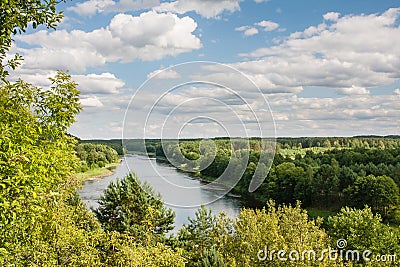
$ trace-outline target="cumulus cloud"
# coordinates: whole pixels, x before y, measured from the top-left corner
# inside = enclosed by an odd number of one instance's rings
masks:
[[[92,16],[98,13],[123,12],[140,10],[148,9],[159,5],[159,0],[122,0],[118,1],[108,0],[90,0],[82,2],[66,9],[76,13],[82,16]]]
[[[323,18],[326,20],[337,21],[340,15],[340,13],[334,12],[329,12],[325,14],[324,13]]]
[[[257,23],[254,24],[261,27],[262,27],[264,31],[271,31],[275,30],[279,28],[279,24],[275,22],[263,20],[264,21],[261,21]]]
[[[248,26],[239,26],[241,27],[237,27],[236,26],[235,31],[244,31],[250,27]]]
[[[245,30],[244,33],[245,36],[251,36],[257,34],[258,34],[259,31],[257,31],[259,30],[253,27],[250,28]]]
[[[98,97],[94,95],[89,95],[91,96],[87,96],[81,97],[80,101],[82,106],[85,108],[86,107],[102,107],[103,105],[103,104],[99,99]]]
[[[181,77],[179,73],[172,69],[167,69],[165,70],[156,70],[152,72],[147,75],[147,79],[153,78],[158,79],[176,79]]]
[[[396,95],[400,95],[400,88],[398,88],[394,90],[394,92]]]
[[[124,14],[119,14],[113,17],[109,25],[105,28],[96,29],[90,32],[78,30],[69,31],[63,30],[53,32],[39,31],[31,34],[16,36],[16,40],[39,47],[28,49],[19,49],[24,55],[26,68],[37,69],[67,69],[75,71],[85,71],[87,67],[101,66],[108,62],[128,62],[138,59],[145,61],[157,60],[169,56],[175,56],[179,54],[201,48],[201,41],[193,33],[197,26],[196,22],[188,17],[179,18],[177,15],[169,13],[165,14],[160,14],[153,11],[149,11],[136,16]]]
[[[260,77],[265,80],[263,84],[272,88],[276,87],[293,88],[301,86],[313,86],[339,88],[338,92],[343,94],[350,93],[356,93],[367,94],[367,88],[395,82],[400,76],[400,34],[400,27],[396,22],[400,17],[400,8],[392,8],[381,14],[359,15],[350,15],[338,17],[337,21],[324,22],[318,25],[309,27],[302,32],[292,34],[286,39],[277,45],[258,49],[250,53],[241,54],[247,57],[254,57],[254,59],[237,63],[232,65],[252,77]],[[332,19],[332,14],[324,17]],[[365,89],[354,89],[353,86],[360,88]]]
[[[91,93],[92,94],[113,94],[118,93],[118,89],[122,88],[126,84],[122,80],[118,79],[114,74],[108,73],[103,73],[101,74],[75,75],[73,75],[72,79],[78,83],[78,88],[82,93],[87,94]]]
[[[341,136],[346,135],[369,134],[379,134],[383,135],[397,133],[399,129],[398,124],[398,119],[400,115],[400,110],[396,104],[396,96],[392,95],[381,95],[377,96],[367,95],[359,95],[345,96],[338,98],[304,98],[295,96],[287,97],[276,95],[269,97],[270,104],[274,114],[278,114],[278,116],[274,116],[277,124],[278,134],[283,135],[285,131],[291,133],[291,135],[328,136],[336,135]]]
[[[248,25],[237,27],[236,26],[235,31],[243,31],[244,35],[246,36],[250,36],[258,34],[259,32],[258,28],[262,30],[267,32],[275,30],[279,28],[279,24],[271,21],[268,21],[264,20],[253,24],[255,25],[253,26],[246,26]]]
[[[259,33],[258,29],[253,27],[247,26],[243,26],[235,28],[235,31],[243,31],[243,34],[246,36],[250,36],[255,35]]]
[[[276,125],[278,136],[338,136],[364,134],[393,134],[399,131],[398,119],[400,115],[400,109],[398,105],[398,95],[345,95],[335,98],[321,98],[315,97],[307,98],[294,95],[272,94],[267,97],[272,110]],[[159,137],[159,129],[164,122],[163,118],[170,112],[173,107],[182,106],[171,115],[172,126],[179,129],[182,123],[201,115],[220,120],[226,125],[233,125],[240,120],[251,130],[254,119],[248,112],[242,100],[232,92],[223,88],[214,88],[205,87],[195,88],[189,87],[185,90],[172,92],[163,97],[152,114],[154,122],[160,119],[159,124],[154,127],[154,137]],[[83,96],[82,104],[86,107],[85,112],[79,115],[78,122],[74,127],[72,133],[84,138],[89,138],[94,129],[98,129],[105,138],[113,137],[118,138],[122,133],[116,133],[106,127],[102,129],[100,125],[123,121],[124,113],[130,98],[130,94],[123,96],[114,94],[101,97],[95,97],[91,95]],[[155,100],[161,96],[155,92],[147,92],[138,95],[137,106],[131,107],[131,116],[128,120],[129,125],[145,119],[148,114],[147,109],[153,105]],[[192,137],[200,135],[211,136],[216,135],[210,130],[216,130],[212,125],[212,121],[204,121],[197,127],[191,126],[185,129],[185,134]],[[251,99],[244,97],[246,101],[250,100],[250,104],[258,110],[267,109],[260,101],[261,96],[257,94],[258,98]],[[260,117],[260,123],[269,123],[268,117],[264,120]],[[210,98],[222,101],[226,104],[206,99]],[[236,112],[230,116],[225,115],[232,111]],[[134,129],[140,129],[140,122]],[[232,128],[232,135],[238,133]],[[218,133],[222,136],[227,133]],[[97,103],[96,99],[103,104]]]
[[[336,91],[338,94],[345,95],[367,95],[371,92],[370,91],[363,87],[358,87],[353,85],[352,87],[344,88],[340,88],[336,89]]]
[[[153,9],[161,12],[171,12],[180,14],[184,14],[192,11],[197,13],[206,18],[218,18],[224,12],[234,12],[240,10],[239,4],[240,0],[187,0],[178,0],[170,2],[163,2],[158,6]]]
[[[42,87],[49,87],[51,84],[51,80],[50,82],[49,77],[53,77],[56,75],[56,71],[46,70],[36,70],[21,68],[17,68],[14,72],[10,72],[10,76],[8,78],[9,80],[14,82],[15,81],[19,79],[20,79],[35,86]]]

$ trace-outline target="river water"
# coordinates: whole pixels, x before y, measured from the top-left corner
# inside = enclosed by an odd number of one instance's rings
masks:
[[[97,202],[103,192],[108,186],[110,182],[114,181],[118,178],[122,178],[131,171],[135,172],[140,180],[148,182],[156,192],[160,193],[167,207],[172,208],[176,214],[175,221],[175,229],[171,232],[176,232],[184,224],[188,224],[188,217],[194,218],[195,212],[198,208],[197,204],[207,204],[206,207],[212,210],[214,214],[225,211],[229,217],[234,218],[238,215],[240,208],[244,205],[240,198],[229,194],[216,200],[220,191],[217,187],[212,190],[204,185],[204,183],[186,173],[179,171],[171,165],[151,159],[145,156],[137,155],[127,155],[116,169],[113,175],[97,180],[85,182],[82,189],[79,193],[84,203],[89,207],[97,208]],[[184,205],[189,202],[191,205]],[[185,190],[185,188],[190,188],[190,190]]]

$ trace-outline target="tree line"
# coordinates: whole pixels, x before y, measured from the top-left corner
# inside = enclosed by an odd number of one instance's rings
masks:
[[[276,144],[276,153],[272,162],[259,162],[261,156],[266,153],[259,139],[251,139],[248,144],[243,140],[215,139],[216,151],[199,140],[188,140],[162,146],[161,142],[152,141],[147,145],[158,157],[164,157],[175,165],[211,181],[223,175],[226,171],[229,163],[233,162],[237,170],[244,170],[242,177],[233,189],[245,197],[249,197],[262,201],[265,205],[271,198],[279,204],[294,204],[299,200],[305,208],[309,207],[337,211],[346,206],[358,208],[362,208],[366,205],[370,206],[374,212],[378,212],[386,220],[394,223],[399,221],[398,215],[400,176],[400,146],[391,147],[399,141],[395,138],[381,138],[371,137],[368,148],[362,147],[348,148],[339,147],[321,151],[304,148],[296,148],[297,152],[290,156],[280,152],[281,143]],[[267,174],[266,178],[256,192],[249,194],[248,190],[250,182],[255,175],[262,176]],[[367,137],[361,139],[353,138],[342,138],[346,143],[366,141]],[[297,140],[321,140],[321,138],[297,138]],[[288,138],[280,141],[287,142]],[[268,174],[268,166],[271,167]]]
[[[118,152],[110,146],[104,144],[86,143],[80,143],[75,146],[75,151],[77,156],[81,162],[79,169],[80,173],[94,168],[100,168],[104,167],[108,164],[118,162],[119,158]]]
[[[125,155],[126,152],[123,146],[122,141],[121,139],[117,139],[103,140],[99,139],[83,140],[77,137],[75,137],[78,141],[79,144],[83,144],[87,143],[94,144],[98,144],[107,145],[107,146],[112,148],[113,149],[117,152],[119,156],[121,156]]]

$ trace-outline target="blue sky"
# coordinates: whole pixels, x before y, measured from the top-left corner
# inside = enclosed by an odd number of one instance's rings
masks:
[[[164,136],[200,137],[226,135],[329,136],[347,136],[363,134],[399,134],[400,66],[400,3],[396,1],[359,0],[355,1],[287,0],[175,0],[169,1],[147,0],[82,0],[59,4],[59,9],[64,11],[65,18],[56,31],[41,28],[15,37],[16,42],[9,54],[18,52],[24,55],[25,63],[11,78],[22,78],[38,86],[49,86],[46,77],[54,74],[55,70],[69,70],[82,92],[81,99],[84,109],[70,132],[82,138],[121,138],[122,133],[127,137],[157,137]],[[186,82],[190,83],[176,90],[167,90]],[[203,62],[174,66],[181,63],[194,61]],[[156,72],[165,68],[170,68],[162,73]],[[192,83],[200,79],[203,83]]]

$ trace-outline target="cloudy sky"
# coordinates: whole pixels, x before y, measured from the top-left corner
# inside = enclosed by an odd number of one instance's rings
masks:
[[[148,0],[81,0],[59,5],[66,16],[56,31],[43,28],[16,36],[11,53],[20,52],[25,58],[24,65],[13,74],[12,79],[22,78],[38,86],[50,86],[46,77],[53,75],[56,70],[69,70],[81,91],[81,102],[84,108],[70,132],[83,139],[134,137],[198,137],[227,135],[328,136],[346,136],[364,134],[400,134],[400,1],[352,0],[323,1],[319,0],[172,0],[168,1]]]

